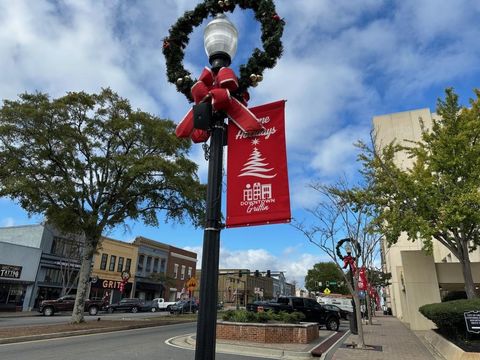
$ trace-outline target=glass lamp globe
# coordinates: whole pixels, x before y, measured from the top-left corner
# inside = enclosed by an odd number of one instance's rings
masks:
[[[345,246],[345,251],[348,253],[346,254],[350,254],[352,253],[352,249],[351,245],[347,243]]]
[[[209,57],[209,61],[213,68],[219,68],[223,66],[229,66],[237,51],[238,37],[238,32],[233,23],[223,14],[217,14],[215,18],[207,24],[204,33],[204,45],[206,53]]]

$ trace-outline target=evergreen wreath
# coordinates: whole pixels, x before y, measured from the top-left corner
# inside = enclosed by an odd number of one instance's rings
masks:
[[[338,257],[342,260],[347,256],[343,256],[343,255],[340,250],[342,246],[345,242],[350,242],[351,245],[356,247],[356,254],[359,255],[361,254],[361,248],[359,243],[353,239],[351,238],[346,238],[339,241],[338,242],[336,246],[336,253]],[[352,252],[351,256],[355,255]],[[354,259],[356,258],[354,257],[353,257]]]
[[[168,81],[176,85],[178,91],[184,94],[191,103],[193,101],[190,89],[196,81],[191,78],[191,73],[183,67],[184,51],[189,41],[189,37],[195,27],[199,26],[209,15],[214,16],[220,12],[233,12],[237,4],[241,9],[252,9],[255,15],[255,19],[261,23],[261,40],[265,51],[255,48],[246,65],[240,65],[239,88],[235,95],[242,94],[251,86],[255,86],[262,80],[264,69],[275,67],[277,59],[282,55],[283,49],[281,39],[285,23],[276,12],[273,0],[206,0],[196,6],[193,11],[186,11],[169,30],[169,36],[163,40],[163,53],[166,59]]]

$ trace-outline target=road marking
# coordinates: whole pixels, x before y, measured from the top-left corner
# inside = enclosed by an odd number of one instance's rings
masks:
[[[88,337],[93,336],[97,336],[106,334],[130,332],[149,329],[171,327],[185,325],[189,324],[193,324],[196,322],[191,322],[193,323],[172,324],[147,327],[132,329],[112,331],[100,332],[101,333],[85,334],[73,335],[54,338],[50,338],[35,340],[17,342],[4,344],[0,344],[0,347],[4,347],[9,346],[26,344],[49,341],[62,340],[71,338]],[[47,335],[55,335],[53,334],[44,334]],[[56,334],[62,334],[61,332]]]
[[[181,349],[195,351],[195,349],[193,349],[174,344],[173,341],[178,338],[181,338],[191,336],[197,333],[191,333],[189,334],[179,335],[165,340],[165,344],[166,344],[173,347]]]

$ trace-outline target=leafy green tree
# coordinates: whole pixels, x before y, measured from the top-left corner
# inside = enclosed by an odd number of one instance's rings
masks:
[[[7,196],[17,201],[27,212],[45,214],[48,222],[63,231],[82,235],[85,239],[72,322],[82,322],[87,285],[91,270],[92,258],[100,243],[102,232],[125,223],[126,219],[140,220],[151,226],[157,226],[159,211],[166,221],[171,220],[183,221],[188,216],[197,225],[204,212],[205,186],[200,184],[196,174],[197,166],[187,158],[191,141],[177,138],[174,133],[175,125],[172,121],[161,119],[139,110],[133,110],[128,102],[109,89],[104,89],[99,94],[69,93],[63,97],[51,100],[45,93],[23,94],[15,101],[5,101],[0,111],[0,196]]]
[[[421,141],[401,144],[394,142],[380,149],[359,143],[362,153],[359,158],[363,163],[363,173],[370,186],[368,194],[361,189],[351,194],[362,202],[368,201],[374,204],[377,210],[376,223],[382,230],[388,243],[395,244],[403,231],[411,241],[422,241],[424,250],[432,253],[432,241],[436,240],[452,252],[462,264],[465,288],[468,298],[476,297],[469,255],[480,243],[480,91],[476,91],[477,98],[470,102],[471,108],[460,107],[458,97],[452,89],[447,89],[445,100],[438,100],[437,113],[442,119],[434,120],[431,129],[423,128]],[[401,151],[414,161],[410,167],[401,167],[396,160]]]
[[[312,292],[323,292],[327,287],[326,282],[334,282],[337,284],[335,285],[330,284],[328,287],[331,291],[336,293],[347,294],[348,290],[344,282],[344,277],[342,273],[336,264],[332,262],[321,262],[314,265],[312,269],[309,269],[305,278],[305,285],[306,289]]]

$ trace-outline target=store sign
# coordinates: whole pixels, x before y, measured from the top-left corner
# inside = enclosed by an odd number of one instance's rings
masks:
[[[122,282],[122,281],[104,280],[103,280],[101,284],[103,289],[120,289],[120,285]]]
[[[7,278],[19,279],[21,277],[22,267],[23,266],[16,266],[12,265],[0,264],[0,277]]]

